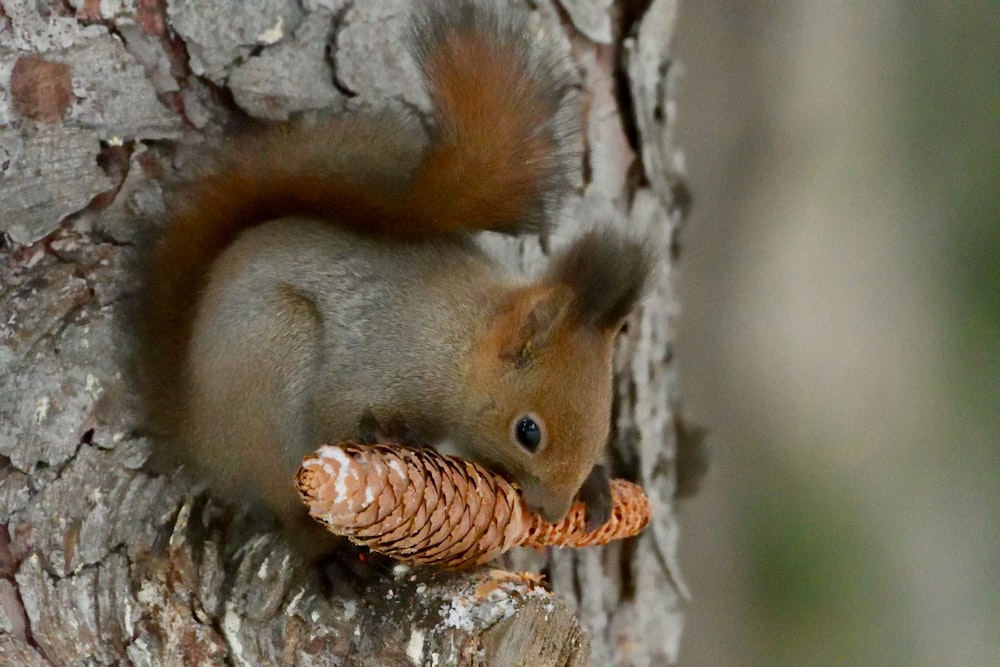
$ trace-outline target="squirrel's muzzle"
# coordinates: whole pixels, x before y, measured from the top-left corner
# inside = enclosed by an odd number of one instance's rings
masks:
[[[551,489],[547,489],[535,484],[529,484],[523,490],[523,497],[530,510],[542,516],[545,521],[555,523],[561,521],[568,513],[576,494],[563,494],[553,493]]]

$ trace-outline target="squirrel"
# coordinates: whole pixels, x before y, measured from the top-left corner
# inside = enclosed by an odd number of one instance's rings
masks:
[[[136,323],[138,381],[156,456],[191,469],[225,500],[248,501],[274,517],[293,545],[314,556],[336,544],[307,514],[291,482],[303,457],[324,443],[387,437],[446,448],[514,479],[530,507],[552,522],[561,519],[579,493],[592,526],[604,522],[611,509],[607,474],[597,462],[611,433],[613,340],[642,294],[656,261],[648,243],[608,230],[588,232],[555,256],[545,274],[532,280],[498,263],[479,248],[474,237],[483,230],[515,235],[546,230],[581,161],[578,113],[568,64],[532,34],[524,14],[483,2],[437,0],[421,6],[412,21],[410,45],[432,107],[427,127],[403,113],[347,115],[309,124],[286,124],[247,138],[231,140],[207,171],[183,186],[142,263]]]

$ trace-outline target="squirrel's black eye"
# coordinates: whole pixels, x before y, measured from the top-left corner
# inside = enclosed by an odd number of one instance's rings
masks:
[[[518,442],[526,449],[530,452],[534,452],[538,447],[542,438],[542,432],[540,426],[531,418],[526,416],[520,418],[515,425],[515,436]]]

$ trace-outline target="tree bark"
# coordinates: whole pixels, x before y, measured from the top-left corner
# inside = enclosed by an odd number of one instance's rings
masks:
[[[585,108],[587,156],[578,195],[553,239],[490,240],[494,251],[532,271],[544,265],[546,254],[582,228],[601,223],[655,236],[668,248],[653,293],[631,319],[618,347],[614,434],[610,456],[615,473],[641,482],[654,503],[654,522],[641,537],[601,548],[513,554],[506,565],[547,572],[555,594],[481,570],[459,573],[402,568],[364,587],[326,592],[274,535],[234,531],[228,511],[178,477],[155,476],[142,467],[148,453],[124,367],[129,348],[121,317],[134,287],[128,270],[137,241],[164,212],[162,185],[182,176],[203,142],[245,115],[272,120],[307,114],[377,109],[388,104],[426,107],[410,63],[400,47],[407,7],[391,0],[224,0],[4,1],[0,13],[0,227],[0,565],[0,664],[266,665],[656,665],[676,663],[685,593],[676,562],[677,373],[671,350],[677,308],[671,281],[674,241],[686,203],[673,136],[671,41],[677,1],[562,0],[534,2],[538,28],[556,35],[578,64]]]

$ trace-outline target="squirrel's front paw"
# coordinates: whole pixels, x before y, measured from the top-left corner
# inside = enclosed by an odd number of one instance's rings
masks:
[[[401,416],[397,415],[390,418],[387,423],[381,424],[369,409],[363,413],[358,423],[358,440],[359,444],[371,445],[384,442],[389,442],[407,447],[416,448],[429,446]]]
[[[609,472],[605,464],[596,464],[578,493],[578,497],[585,505],[586,530],[591,532],[608,521],[611,515],[612,503]]]
[[[359,444],[368,445],[373,445],[383,440],[383,432],[374,414],[370,411],[365,411],[359,419],[357,427],[357,439]]]

